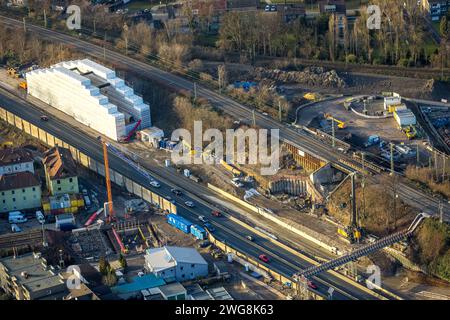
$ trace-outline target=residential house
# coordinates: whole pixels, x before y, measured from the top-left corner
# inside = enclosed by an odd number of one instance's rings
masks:
[[[44,165],[46,181],[49,192],[53,195],[68,194],[79,193],[79,189],[76,166],[69,149],[64,148],[56,146],[44,153],[43,163]]]
[[[278,14],[285,23],[290,23],[288,22],[294,21],[300,18],[304,18],[306,14],[305,8],[303,4],[287,4],[285,5],[281,4],[277,6],[277,12]]]
[[[33,158],[30,152],[22,148],[8,148],[6,149],[0,150],[0,175],[11,173],[22,172],[28,171],[29,172],[34,173]]]
[[[342,42],[344,35],[344,31],[347,27],[347,20],[346,7],[345,0],[323,0],[319,2],[319,9],[321,14],[334,15],[337,21],[337,34]]]
[[[169,282],[172,281],[184,281],[191,280],[207,276],[208,274],[208,264],[202,256],[194,248],[182,247],[166,246],[164,247],[147,249],[145,260],[145,268],[155,275],[160,277]]]
[[[0,212],[4,212],[37,208],[41,206],[41,197],[42,193],[39,179],[31,172],[25,171],[27,172],[19,172],[0,176]]]

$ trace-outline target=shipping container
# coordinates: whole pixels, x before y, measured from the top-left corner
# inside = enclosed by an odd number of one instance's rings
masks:
[[[191,226],[191,234],[195,237],[200,240],[202,240],[206,239],[207,235],[206,230],[202,227],[194,224],[194,225]]]
[[[187,234],[190,234],[191,230],[192,222],[180,216],[174,214],[171,214],[167,215],[167,222],[173,226]]]

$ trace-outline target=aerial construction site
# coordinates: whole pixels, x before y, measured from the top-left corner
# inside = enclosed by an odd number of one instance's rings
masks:
[[[438,33],[433,13],[423,4],[393,6],[408,20],[420,21],[420,30],[430,36],[424,47],[405,33],[397,38],[415,42],[415,48],[393,43],[382,47],[376,29],[362,30],[367,1],[316,1],[279,4],[275,1],[168,1],[165,5],[132,1],[83,3],[81,28],[70,29],[71,10],[54,2],[44,10],[33,3],[0,5],[0,236],[0,298],[7,300],[182,300],[188,307],[191,300],[255,300],[255,305],[280,300],[338,300],[450,300],[450,137],[450,63],[443,51],[450,32],[445,32],[446,15]],[[401,21],[402,29],[416,30],[409,22]],[[66,284],[80,279],[79,288]]]

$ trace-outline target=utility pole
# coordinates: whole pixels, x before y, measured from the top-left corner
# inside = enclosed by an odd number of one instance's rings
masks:
[[[124,33],[125,37],[125,47],[126,55],[128,55],[128,27],[126,23],[124,23],[123,28]]]
[[[442,224],[443,222],[443,204],[441,200],[439,200],[438,210],[439,210],[440,223]]]
[[[103,55],[104,61],[106,64],[106,43],[107,35],[105,30],[104,38],[103,51]]]
[[[26,34],[26,21],[24,16],[23,18],[23,25],[24,31]]]
[[[363,214],[364,218],[366,216],[365,205],[365,153],[363,152],[361,153],[362,163],[362,179],[361,184],[362,190],[362,194],[363,200],[362,198],[363,204]]]
[[[416,144],[416,167],[417,169],[420,165],[420,159],[419,146],[420,145]]]
[[[282,120],[282,114],[281,101],[278,101],[279,121],[281,124]]]
[[[47,10],[43,9],[44,23],[44,27],[47,28],[47,22],[46,11]]]
[[[394,144],[392,143],[390,143],[390,159],[391,173],[389,174],[394,175],[395,168],[394,165],[394,159],[393,152]]]
[[[335,129],[334,120],[332,117],[332,147],[335,148]]]
[[[218,72],[218,79],[219,91],[221,94],[221,74],[222,73]]]
[[[436,175],[436,182],[438,179],[438,169],[437,156],[437,152],[435,149],[434,154],[434,158],[435,162],[434,160],[435,163],[434,163]]]
[[[194,83],[194,103],[196,103],[197,99],[197,85],[195,81]]]
[[[442,178],[442,183],[446,182],[445,181],[446,169],[446,158],[445,154],[442,154],[443,163]]]
[[[255,109],[253,109],[252,112],[253,122],[253,126],[256,127],[256,120]]]

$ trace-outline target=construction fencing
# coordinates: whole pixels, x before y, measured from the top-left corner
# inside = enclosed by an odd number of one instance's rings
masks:
[[[47,145],[53,147],[56,145],[69,149],[75,161],[90,170],[104,177],[105,175],[105,168],[102,160],[98,161],[83,153],[74,146],[71,145],[55,136],[48,133],[44,130],[19,117],[13,113],[0,107],[0,119],[30,135]],[[163,210],[176,214],[177,212],[177,208],[174,204],[148,189],[140,185],[129,178],[110,168],[110,176],[111,182],[115,183],[118,186],[124,188],[129,192]]]

